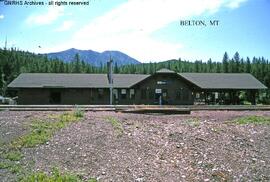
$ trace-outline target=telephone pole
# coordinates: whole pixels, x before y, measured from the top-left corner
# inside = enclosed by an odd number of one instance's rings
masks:
[[[7,37],[6,35],[5,46],[4,48],[6,51],[7,47]]]
[[[113,103],[113,71],[112,67],[113,65],[113,61],[111,57],[110,58],[109,62],[107,62],[107,67],[108,73],[107,73],[109,85],[110,85],[110,105],[114,104]]]

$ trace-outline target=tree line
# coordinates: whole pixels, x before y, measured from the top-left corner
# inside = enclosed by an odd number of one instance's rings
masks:
[[[167,68],[176,72],[214,73],[250,73],[263,83],[270,89],[270,64],[268,60],[263,57],[242,58],[237,51],[231,58],[226,51],[221,61],[213,61],[210,59],[206,62],[199,60],[193,62],[181,59],[177,59],[156,63],[146,63],[131,65],[119,66],[114,63],[114,73],[145,74],[152,74],[156,71],[162,68]],[[0,95],[6,95],[7,85],[21,73],[107,73],[107,65],[100,65],[100,67],[95,67],[81,59],[77,53],[70,62],[64,62],[58,59],[50,59],[45,55],[36,54],[11,48],[12,49],[0,49]],[[270,93],[269,90],[263,92],[264,99],[270,101]]]

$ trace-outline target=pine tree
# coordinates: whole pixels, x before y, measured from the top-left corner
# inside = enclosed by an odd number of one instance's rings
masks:
[[[212,59],[210,58],[207,63],[207,69],[208,67],[207,72],[212,73],[210,72],[214,72],[213,69]]]
[[[247,73],[251,73],[251,64],[250,59],[248,56],[246,60],[245,72]]]
[[[223,71],[224,73],[228,73],[229,71],[229,65],[228,60],[229,62],[229,57],[227,53],[228,52],[225,52],[223,58],[222,62],[223,64]]]
[[[81,71],[81,67],[79,54],[77,53],[76,52],[74,59],[74,64],[73,73],[80,73]]]
[[[233,71],[237,73],[239,73],[241,69],[240,66],[240,56],[238,52],[236,52],[233,58],[233,59],[235,62],[234,68]]]

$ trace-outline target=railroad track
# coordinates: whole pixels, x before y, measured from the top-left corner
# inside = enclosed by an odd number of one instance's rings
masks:
[[[79,109],[86,111],[103,111],[128,112],[132,113],[154,112],[170,112],[176,111],[174,112],[189,111],[194,111],[213,110],[217,110],[240,111],[252,111],[252,110],[256,111],[260,110],[265,111],[270,111],[270,105],[214,105],[166,105],[162,106],[156,105],[0,105],[0,110],[19,111],[68,111],[72,110]]]

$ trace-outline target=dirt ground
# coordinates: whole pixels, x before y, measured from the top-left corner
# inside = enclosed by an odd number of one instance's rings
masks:
[[[62,171],[69,171],[82,176],[84,180],[94,177],[101,181],[134,181],[138,182],[149,181],[164,181],[168,182],[181,181],[270,181],[270,125],[256,125],[252,124],[242,125],[230,122],[236,118],[249,115],[270,116],[270,111],[197,111],[187,115],[149,115],[129,114],[110,112],[87,112],[83,120],[58,131],[49,142],[35,148],[23,149],[24,157],[20,163],[34,171],[51,171],[52,167],[57,167]],[[31,118],[38,117],[42,118],[54,112],[22,112],[0,111],[0,142],[7,142],[27,132],[24,126]],[[120,132],[108,121],[112,118],[121,124],[123,128]],[[4,181],[11,180],[4,170],[0,170],[0,178]]]

